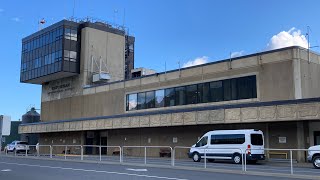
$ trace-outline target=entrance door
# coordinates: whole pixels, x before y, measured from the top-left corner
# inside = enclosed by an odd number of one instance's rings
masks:
[[[320,131],[315,131],[314,134],[314,145],[320,145]]]
[[[106,131],[101,131],[100,134],[100,145],[103,146],[107,146],[108,144],[107,145],[107,140],[108,132]],[[102,148],[101,149],[101,153],[103,154],[107,154],[107,152],[108,148],[104,147]]]
[[[100,137],[100,145],[103,146],[107,146],[107,137]],[[101,153],[103,154],[107,154],[107,148],[105,147],[101,149]]]

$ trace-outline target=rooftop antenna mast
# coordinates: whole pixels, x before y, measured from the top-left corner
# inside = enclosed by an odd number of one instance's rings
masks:
[[[308,50],[308,62],[309,64],[311,60],[310,59],[310,50],[311,48],[320,47],[318,46],[310,46],[310,32],[312,32],[311,28],[309,27],[311,26],[307,26],[307,32],[306,34],[307,38],[308,46],[307,52]]]
[[[71,20],[75,20],[74,19],[75,8],[76,0],[74,0],[73,5],[72,15]]]
[[[114,9],[114,15],[113,19],[114,23],[113,21],[114,25],[116,25],[116,18],[118,11],[117,9]]]

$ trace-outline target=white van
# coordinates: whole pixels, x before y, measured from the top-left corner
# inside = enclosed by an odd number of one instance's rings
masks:
[[[259,130],[251,129],[245,129],[243,130],[217,130],[208,132],[202,136],[198,142],[192,146],[189,153],[189,157],[193,159],[193,161],[198,162],[205,156],[204,152],[206,152],[206,158],[209,161],[213,161],[216,159],[228,159],[233,161],[233,163],[237,164],[241,163],[242,158],[242,154],[246,153],[246,159],[250,162],[254,163],[258,160],[265,160],[264,147],[264,141],[263,132]]]

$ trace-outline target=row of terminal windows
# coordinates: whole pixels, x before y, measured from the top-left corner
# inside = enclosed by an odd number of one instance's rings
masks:
[[[60,26],[60,27],[44,33],[27,41],[23,42],[22,50],[21,77],[22,80],[27,80],[35,78],[57,72],[62,71],[63,64],[65,64],[64,70],[69,70],[70,68],[72,72],[76,72],[77,66],[72,64],[77,63],[77,28],[73,27],[65,26]]]
[[[129,111],[144,109],[156,108],[165,107],[185,105],[192,104],[204,103],[234,100],[256,98],[257,96],[256,79],[256,75],[250,76],[216,81],[203,83],[190,85],[171,88],[150,91],[131,94],[126,95],[126,110]]]
[[[45,56],[34,59],[34,60],[22,63],[21,72],[29,71],[30,70],[41,67],[45,65],[53,64],[54,63],[62,60],[62,50],[58,51],[57,51],[50,54],[45,55]]]
[[[22,52],[28,52],[38,48],[52,43],[60,39],[62,39],[63,35],[63,27],[60,27],[42,34],[37,37],[36,37],[31,40],[27,42],[23,43],[22,50]]]
[[[27,42],[24,42],[22,48],[22,52],[28,52],[33,50],[44,46],[52,43],[58,40],[62,39],[63,35],[63,27],[58,27],[60,28],[57,28],[48,32],[38,36]],[[69,39],[72,40],[77,41],[77,29],[66,27],[64,30],[64,35],[65,39]]]

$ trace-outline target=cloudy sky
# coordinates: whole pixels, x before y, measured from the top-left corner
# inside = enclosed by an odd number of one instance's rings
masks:
[[[13,0],[0,3],[0,17],[1,27],[0,42],[1,62],[0,81],[1,86],[0,101],[0,114],[11,115],[13,120],[19,119],[31,105],[40,108],[41,89],[40,85],[23,84],[19,83],[21,51],[21,38],[31,34],[38,30],[38,23],[40,19],[45,18],[46,26],[73,15],[73,5],[75,1],[74,17],[83,18],[89,16],[120,24],[125,24],[129,29],[129,34],[136,36],[135,53],[135,67],[145,67],[154,69],[160,72],[165,70],[165,63],[168,70],[180,67],[186,67],[233,57],[289,46],[296,45],[307,47],[308,43],[306,38],[307,26],[311,28],[310,42],[311,46],[320,45],[320,24],[318,18],[320,0],[309,0],[307,4],[297,0],[270,0],[266,1],[248,0],[237,1],[233,0],[173,0],[155,0],[151,1],[143,0],[89,0],[63,0],[47,1],[37,0],[21,1]],[[315,52],[320,50],[316,47]]]

